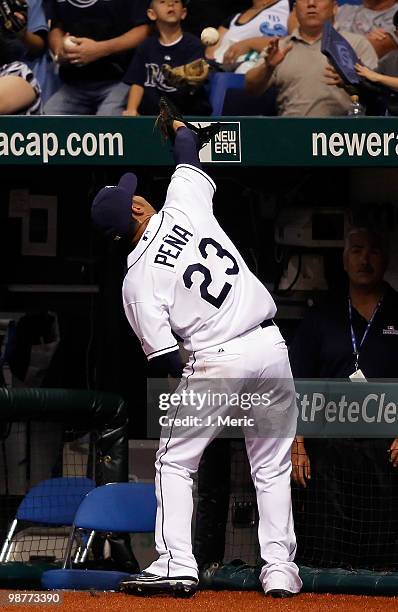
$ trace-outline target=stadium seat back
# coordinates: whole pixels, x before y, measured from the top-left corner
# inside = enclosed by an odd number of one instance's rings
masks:
[[[75,527],[100,531],[129,532],[148,532],[153,531],[156,514],[156,501],[154,485],[146,483],[110,483],[90,491],[82,501],[77,511],[74,522]]]
[[[91,479],[84,477],[75,478],[73,477],[60,477],[42,481],[30,489],[19,506],[16,515],[17,519],[36,523],[56,525],[72,525],[78,508],[85,495],[91,490],[95,488],[95,482]]]
[[[81,502],[89,491],[95,488],[94,480],[84,477],[59,477],[44,480],[33,486],[24,497],[19,506],[7,534],[0,553],[0,562],[8,562],[14,545],[14,537],[18,530],[18,523],[25,521],[36,525],[59,526],[72,526],[76,512]]]
[[[210,85],[209,100],[212,107],[212,116],[221,116],[222,114],[226,93],[228,89],[244,89],[244,74],[239,74],[224,72],[215,72],[210,79]]]

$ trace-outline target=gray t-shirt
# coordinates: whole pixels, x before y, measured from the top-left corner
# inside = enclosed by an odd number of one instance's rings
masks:
[[[291,35],[281,40],[280,47],[284,48],[290,43],[293,47],[281,63],[276,68],[269,84],[276,86],[278,115],[283,116],[319,117],[330,116],[341,116],[346,114],[351,104],[351,99],[344,89],[326,84],[324,74],[327,62],[326,58],[321,52],[321,37],[311,44],[305,41],[296,28]],[[377,65],[377,56],[372,46],[366,38],[360,35],[344,31],[340,31],[356,52],[358,56],[366,66],[375,69]]]
[[[367,8],[362,5],[353,5],[343,4],[338,10],[335,22],[341,29],[355,33],[365,35],[377,28],[381,28],[390,34],[398,45],[398,38],[395,33],[395,28],[393,24],[393,17],[398,8],[396,4],[386,9],[380,10],[375,10]]]

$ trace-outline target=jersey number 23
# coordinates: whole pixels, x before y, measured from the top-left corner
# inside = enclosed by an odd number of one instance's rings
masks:
[[[211,294],[208,289],[213,280],[209,269],[201,263],[196,263],[188,266],[183,275],[184,286],[190,290],[194,282],[192,278],[195,272],[198,272],[204,277],[199,287],[201,296],[203,299],[215,307],[220,308],[233,286],[226,281],[218,296]],[[235,258],[215,240],[211,238],[203,238],[199,244],[199,250],[203,258],[207,260],[208,254],[207,247],[212,246],[215,250],[217,256],[221,259],[227,259],[232,263],[224,271],[226,275],[237,275],[239,271],[239,267]]]

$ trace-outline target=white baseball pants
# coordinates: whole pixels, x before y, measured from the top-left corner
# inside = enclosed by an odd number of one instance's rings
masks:
[[[260,576],[265,592],[274,589],[284,589],[298,593],[302,585],[294,559],[296,548],[291,502],[290,478],[291,470],[291,446],[295,433],[297,414],[295,393],[286,346],[277,326],[273,325],[265,328],[258,327],[230,341],[193,354],[184,370],[184,374],[176,393],[193,389],[196,394],[209,389],[209,379],[214,380],[214,389],[233,394],[241,394],[246,391],[269,399],[265,406],[252,407],[246,413],[239,407],[232,407],[227,401],[222,405],[202,407],[200,411],[182,404],[167,411],[168,416],[181,419],[198,413],[204,425],[185,428],[183,436],[180,427],[173,427],[162,435],[156,459],[156,477],[157,513],[155,539],[159,558],[145,570],[164,577],[198,576],[197,564],[192,553],[191,526],[193,508],[192,491],[192,474],[197,471],[201,456],[206,446],[220,431],[219,423],[227,416],[255,418],[255,427],[252,421],[242,427],[256,492],[259,515],[259,538],[261,555],[264,565]]]

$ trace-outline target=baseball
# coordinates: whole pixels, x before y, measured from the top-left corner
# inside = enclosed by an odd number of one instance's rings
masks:
[[[76,46],[78,44],[75,42],[75,38],[72,36],[65,36],[63,40],[63,46],[65,50],[70,50]]]
[[[218,42],[219,38],[219,34],[217,30],[213,27],[207,27],[205,28],[204,28],[201,34],[201,39],[202,43],[206,46],[210,46],[214,45]]]

